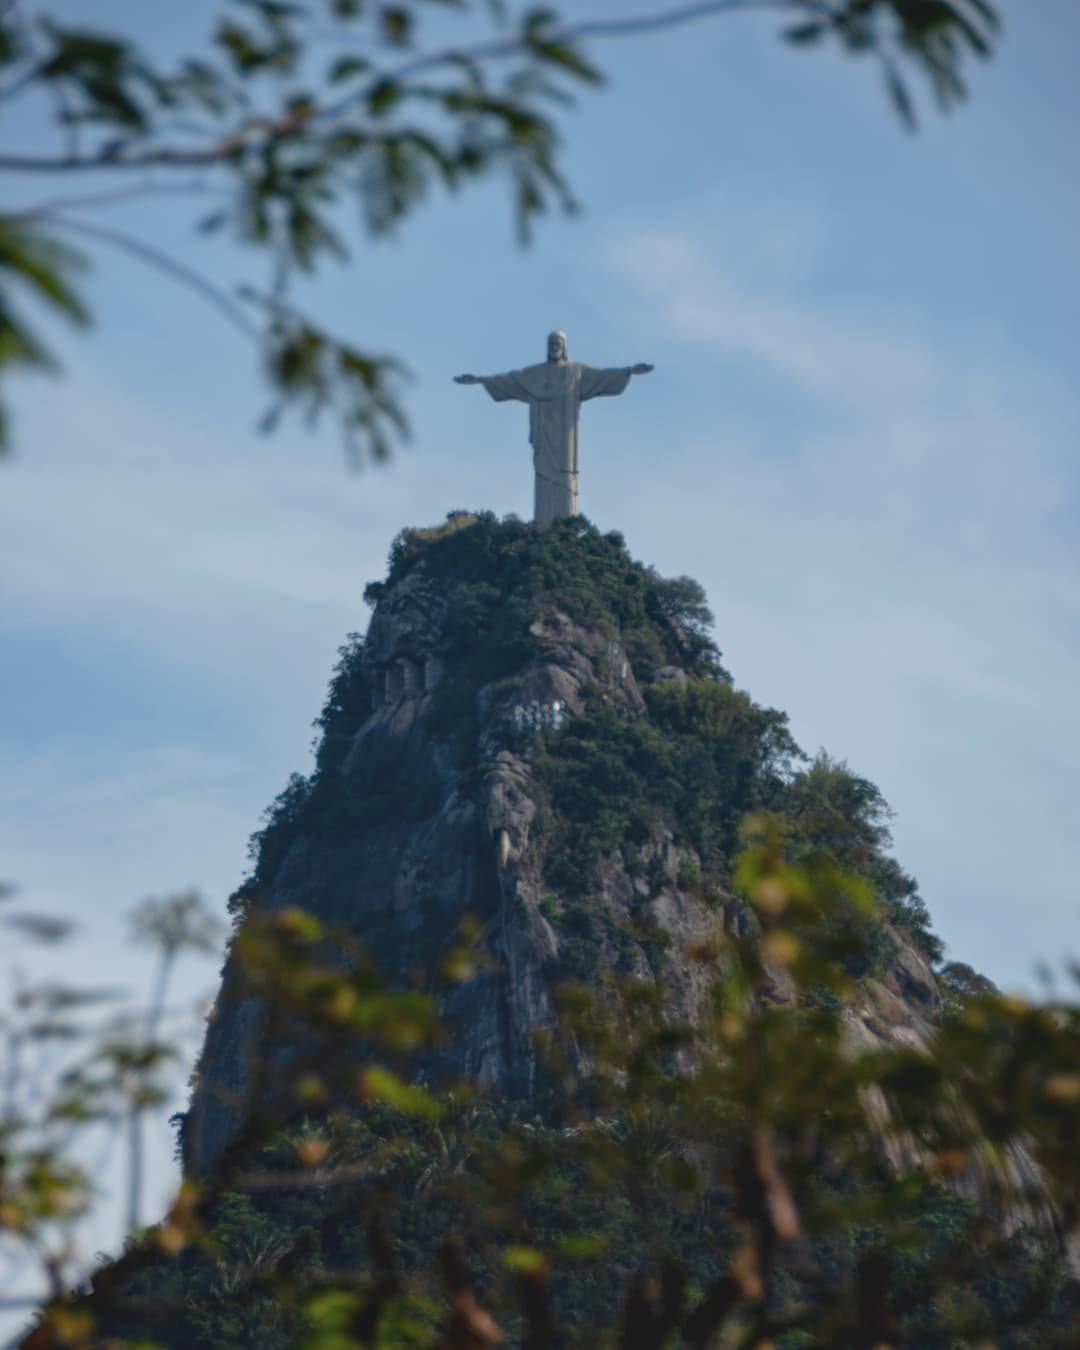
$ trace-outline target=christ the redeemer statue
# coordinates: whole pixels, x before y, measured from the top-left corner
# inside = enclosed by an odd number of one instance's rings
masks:
[[[578,422],[581,402],[595,397],[618,395],[624,391],[632,375],[647,374],[654,366],[642,363],[630,367],[601,369],[568,360],[566,334],[555,330],[548,337],[548,361],[502,374],[489,376],[461,375],[454,378],[461,384],[482,384],[494,401],[517,400],[529,403],[529,424],[535,474],[534,523],[544,528],[558,518],[578,514]]]

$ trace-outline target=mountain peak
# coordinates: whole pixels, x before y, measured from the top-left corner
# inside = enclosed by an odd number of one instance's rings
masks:
[[[852,913],[851,973],[862,977],[860,1001],[847,1012],[853,1041],[924,1036],[942,1003],[928,960],[938,953],[914,884],[889,855],[885,803],[874,786],[823,757],[809,764],[787,731],[786,718],[733,687],[709,631],[712,620],[700,587],[689,578],[666,579],[631,558],[620,535],[604,535],[581,516],[542,531],[514,520],[455,511],[441,528],[404,530],[393,545],[387,579],[366,588],[374,610],[368,632],[343,646],[322,714],[315,772],[292,778],[253,840],[253,873],[232,899],[234,913],[296,907],[354,934],[393,983],[435,989],[434,974],[466,917],[477,924],[491,965],[439,999],[450,1041],[421,1065],[422,1076],[460,1075],[504,1098],[539,1105],[544,1088],[534,1033],[555,1018],[553,991],[566,980],[594,982],[605,969],[656,982],[673,1014],[692,1019],[699,1014],[706,976],[684,953],[755,922],[733,890],[731,864],[747,812],[776,811],[788,818],[795,849],[823,848],[874,887],[881,913],[871,924]],[[202,1056],[184,1135],[185,1160],[194,1171],[210,1170],[238,1130],[249,1046],[264,1013],[241,992],[231,958]],[[778,970],[770,997],[790,997]]]

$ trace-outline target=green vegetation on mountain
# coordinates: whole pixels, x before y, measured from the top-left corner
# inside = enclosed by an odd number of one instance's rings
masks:
[[[708,633],[711,618],[696,582],[663,580],[583,519],[545,531],[458,512],[442,527],[399,535],[368,635],[343,645],[320,718],[314,773],[292,778],[251,840],[252,873],[231,901],[236,929],[180,1142],[193,1170],[171,1211],[80,1292],[59,1291],[27,1346],[304,1347],[594,1347],[919,1348],[1032,1350],[1076,1344],[1080,1298],[1061,1246],[1080,1220],[1080,1009],[1062,998],[1039,1007],[1003,997],[971,969],[942,958],[916,885],[889,853],[888,809],[877,787],[823,754],[807,760],[779,714],[735,688]],[[559,723],[511,715],[564,680],[575,705]],[[0,1200],[34,1230],[37,1170]],[[70,1110],[94,1109],[92,1080]]]
[[[889,855],[888,808],[877,787],[821,755],[809,765],[789,733],[785,714],[761,707],[734,686],[707,631],[712,620],[701,587],[690,578],[665,579],[631,558],[619,534],[603,535],[582,517],[542,532],[514,520],[500,522],[489,513],[455,512],[443,528],[402,531],[390,551],[389,576],[366,590],[371,603],[417,571],[447,600],[442,649],[447,673],[424,718],[431,735],[448,745],[459,768],[477,770],[483,716],[481,691],[508,694],[536,646],[529,629],[553,610],[617,637],[647,700],[647,715],[639,716],[606,700],[598,687],[586,713],[561,732],[544,732],[535,749],[535,786],[550,817],[545,829],[546,871],[553,888],[581,900],[594,883],[596,863],[620,848],[641,842],[659,819],[700,859],[708,883],[723,884],[744,815],[764,808],[784,814],[803,849],[822,849],[873,886],[884,916],[907,931],[931,961],[943,952],[915,883]],[[354,634],[342,648],[323,711],[312,779],[294,775],[252,840],[253,886],[266,886],[299,833],[352,831],[396,819],[419,819],[439,805],[430,782],[418,784],[391,761],[362,761],[343,789],[340,768],[357,732],[371,714],[371,686],[363,671],[363,641]],[[686,679],[654,683],[663,667],[676,667]]]
[[[564,1124],[550,1124],[457,1086],[451,1093],[411,1088],[385,1070],[362,1072],[353,1110],[319,1108],[355,1075],[339,1071],[356,1046],[386,1064],[433,1030],[428,1007],[386,990],[348,940],[295,913],[253,921],[239,939],[256,990],[320,1035],[336,1052],[312,1073],[319,1051],[293,1071],[292,1123],[264,1116],[219,1177],[188,1187],[163,1223],[104,1276],[88,1301],[117,1343],[193,1347],[417,1347],[494,1346],[504,1338],[527,1347],[773,1345],[777,1350],[878,1345],[1036,1350],[1072,1345],[1080,1316],[1080,1290],[1063,1265],[1055,1237],[1033,1208],[994,1211],[990,1197],[966,1198],[951,1186],[981,1150],[996,1150],[1023,1128],[1059,1201],[1076,1189],[1077,1008],[1036,1009],[983,994],[940,1026],[934,1052],[909,1047],[853,1058],[843,1050],[841,1020],[834,1011],[745,1000],[763,981],[762,951],[788,949],[787,966],[796,983],[820,977],[820,960],[797,943],[809,920],[825,916],[843,877],[820,855],[793,869],[773,825],[750,828],[737,867],[737,884],[761,927],[756,934],[693,958],[712,973],[711,1014],[698,1028],[670,1021],[656,987],[618,979],[568,987],[547,1053],[561,1086]],[[571,1040],[587,1046],[592,1066],[584,1076],[568,1066]],[[1028,1206],[1036,1195],[1004,1184],[995,1203]],[[906,1141],[919,1147],[900,1167],[884,1155]],[[836,968],[831,987],[848,998],[853,984]]]

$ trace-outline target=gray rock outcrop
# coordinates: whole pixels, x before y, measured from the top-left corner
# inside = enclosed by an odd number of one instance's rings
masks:
[[[354,675],[365,701],[338,759],[321,769],[320,791],[337,813],[334,830],[298,824],[269,875],[260,879],[256,903],[273,911],[296,906],[358,937],[391,981],[435,987],[432,977],[466,914],[481,924],[492,967],[438,997],[451,1040],[427,1065],[428,1074],[464,1075],[504,1099],[533,1100],[541,1077],[533,1033],[553,1019],[553,987],[563,978],[574,937],[564,920],[573,902],[553,893],[543,874],[544,823],[535,790],[532,741],[520,731],[526,709],[530,725],[560,726],[582,716],[592,699],[644,718],[647,706],[620,634],[610,623],[577,621],[555,605],[542,605],[528,627],[527,652],[512,676],[465,689],[457,725],[471,728],[464,758],[439,723],[440,701],[457,675],[448,636],[455,578],[433,576],[420,564],[383,588]],[[744,930],[748,915],[720,886],[700,887],[699,858],[658,822],[646,834],[602,859],[590,906],[600,918],[591,957],[602,966],[662,981],[673,1016],[694,1019],[701,1011],[708,975],[686,950],[721,932]],[[212,1169],[238,1131],[262,1009],[239,996],[231,957],[215,1014],[209,1025],[184,1132],[186,1165],[197,1173]],[[925,1039],[941,1005],[935,982],[924,960],[897,931],[884,970],[847,1014],[853,1045]],[[650,677],[659,685],[686,688],[686,670],[660,661]]]

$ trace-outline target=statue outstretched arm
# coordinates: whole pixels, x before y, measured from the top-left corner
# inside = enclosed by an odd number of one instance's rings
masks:
[[[621,394],[626,388],[632,376],[650,372],[654,366],[644,363],[640,363],[634,366],[617,368],[598,368],[583,366],[580,388],[580,397],[585,400],[600,396],[613,396]]]
[[[482,384],[494,401],[516,400],[528,402],[533,397],[533,392],[529,385],[525,372],[521,371],[511,371],[503,374],[480,376],[466,374],[454,377],[455,382],[462,384]]]

